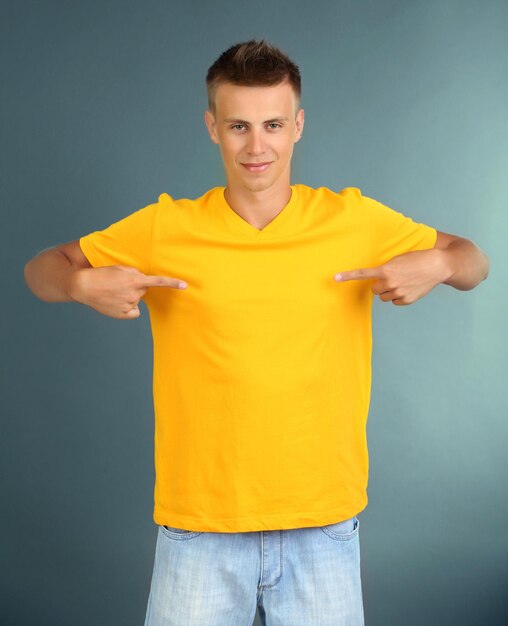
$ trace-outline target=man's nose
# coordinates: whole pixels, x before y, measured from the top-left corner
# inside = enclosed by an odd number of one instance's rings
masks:
[[[253,129],[250,135],[249,140],[248,149],[249,153],[254,154],[262,154],[266,149],[263,137],[261,130]]]

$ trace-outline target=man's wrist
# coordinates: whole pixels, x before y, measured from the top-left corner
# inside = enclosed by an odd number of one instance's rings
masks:
[[[70,271],[67,277],[65,289],[66,293],[70,300],[81,304],[85,304],[85,284],[86,276],[89,272],[90,268],[80,268],[78,269],[74,269]]]
[[[452,280],[457,270],[455,257],[448,249],[432,249],[438,261],[438,282],[446,284]]]

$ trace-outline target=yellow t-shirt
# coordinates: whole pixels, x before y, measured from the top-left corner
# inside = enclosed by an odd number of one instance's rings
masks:
[[[155,466],[154,523],[198,531],[233,532],[285,529],[331,524],[354,516],[367,506],[368,458],[366,428],[371,386],[371,280],[335,282],[335,272],[377,266],[401,253],[434,247],[437,230],[416,222],[349,187],[339,192],[295,183],[289,203],[267,226],[258,230],[233,211],[224,198],[224,187],[215,187],[197,199],[174,199],[164,193],[153,203],[101,230],[80,238],[80,246],[92,266],[130,265],[147,274],[180,278],[189,283],[187,289],[149,288],[143,299],[150,314],[154,352]]]

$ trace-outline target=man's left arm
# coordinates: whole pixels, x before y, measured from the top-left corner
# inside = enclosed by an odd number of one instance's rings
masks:
[[[430,252],[437,251],[441,251],[442,263],[445,273],[449,276],[442,282],[461,290],[469,290],[475,287],[488,276],[489,268],[489,260],[487,255],[471,241],[467,239],[439,231],[437,231],[437,239],[434,247]]]
[[[335,275],[335,280],[339,282],[354,280],[373,279],[372,291],[384,302],[390,301],[396,305],[408,305],[418,300],[428,293],[437,285],[443,283],[460,290],[471,290],[487,277],[489,270],[489,260],[487,255],[470,240],[454,235],[437,231],[437,238],[433,249],[408,252],[394,257],[382,265],[371,268],[364,268],[341,272]]]

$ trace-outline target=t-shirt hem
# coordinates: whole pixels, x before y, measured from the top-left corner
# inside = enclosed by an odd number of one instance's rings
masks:
[[[438,235],[437,229],[431,226],[427,226],[428,230],[425,238],[423,243],[424,249],[430,249],[434,248],[437,240],[437,233]]]
[[[270,514],[256,517],[205,519],[180,515],[158,509],[154,510],[153,521],[158,525],[167,525],[173,527],[192,531],[233,533],[240,532],[250,532],[272,530],[285,530],[308,527],[322,526],[339,522],[350,518],[360,513],[367,505],[367,497],[355,503],[341,508],[317,512],[306,512],[275,514]]]
[[[81,250],[92,266],[95,267],[104,265],[104,261],[96,251],[93,246],[90,240],[90,235],[86,235],[78,239]]]

